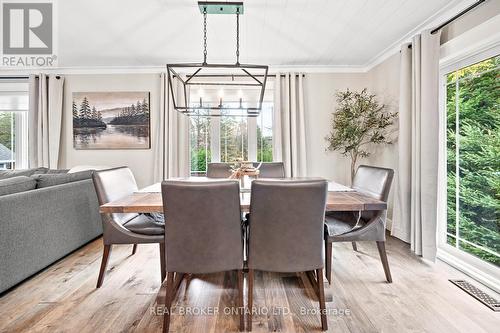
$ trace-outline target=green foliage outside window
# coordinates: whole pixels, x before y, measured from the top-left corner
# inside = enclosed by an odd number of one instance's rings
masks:
[[[14,139],[14,132],[12,129],[14,114],[10,112],[0,112],[0,143],[4,145],[6,147],[11,150],[13,149],[12,144],[12,143]]]
[[[454,72],[447,75],[447,216],[447,243],[500,267],[500,197],[500,69],[500,55]]]

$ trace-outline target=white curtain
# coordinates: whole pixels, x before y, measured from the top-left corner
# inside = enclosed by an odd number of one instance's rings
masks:
[[[438,182],[439,134],[439,66],[440,32],[433,34],[425,30],[421,35],[414,36],[412,43],[412,48],[408,49],[408,44],[403,45],[401,51],[400,93],[399,110],[399,164],[396,185],[395,212],[394,212],[392,234],[397,237],[410,243],[412,251],[426,259],[435,260],[437,244],[437,204]]]
[[[307,175],[306,143],[305,126],[304,87],[303,88],[304,76],[302,73],[287,73],[283,75],[279,72],[275,78],[274,101],[274,110],[273,157],[274,160],[284,162],[285,168],[285,173],[287,177],[302,177]]]
[[[59,167],[59,159],[61,135],[63,100],[64,77],[56,75],[49,75],[42,74],[38,75],[31,75],[29,81],[29,124],[28,128],[29,162],[29,167],[46,167],[55,169]]]
[[[172,98],[168,84],[168,78],[166,74],[162,73],[160,79],[160,113],[156,128],[156,136],[154,142],[154,147],[155,151],[154,158],[154,181],[157,182],[173,177],[189,177],[189,118],[174,109]],[[180,97],[182,86],[174,83],[173,90],[175,95]]]

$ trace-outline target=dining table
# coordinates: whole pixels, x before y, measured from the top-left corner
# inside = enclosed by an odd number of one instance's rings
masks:
[[[168,211],[168,203],[164,210],[161,191],[161,183],[155,183],[123,197],[100,206],[100,213],[163,213]],[[332,181],[328,181],[328,190],[326,204],[326,211],[374,211],[387,209],[387,203],[343,185]],[[248,181],[246,186],[240,186],[240,203],[242,212],[247,212],[250,210],[251,190],[251,181]],[[173,178],[173,180],[204,181],[215,181],[205,177],[188,177],[186,178]]]

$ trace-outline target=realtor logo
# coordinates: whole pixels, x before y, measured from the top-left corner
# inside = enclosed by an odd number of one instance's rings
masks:
[[[53,26],[52,22],[53,16],[52,3],[3,3],[3,54],[52,54],[53,48]]]
[[[31,2],[23,2],[19,0],[0,0],[1,4],[2,52],[1,67],[47,67],[54,66],[57,59],[55,54],[56,47],[54,39],[55,22],[54,7],[54,0],[31,0]]]

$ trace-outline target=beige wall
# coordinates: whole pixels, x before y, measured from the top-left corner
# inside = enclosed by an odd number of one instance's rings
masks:
[[[349,89],[359,91],[367,87],[369,92],[376,94],[380,102],[385,104],[393,112],[398,110],[399,86],[399,52],[367,73],[352,73],[308,74],[305,86],[306,104],[307,167],[309,176],[315,176],[324,177],[348,185],[350,184],[350,159],[337,152],[325,152],[326,144],[325,138],[329,133],[331,127],[332,113],[336,108],[335,91]],[[397,169],[397,133],[394,133],[396,139],[394,145],[378,145],[370,148],[373,153],[369,158],[363,159],[358,163],[386,167]],[[389,206],[389,217],[392,217],[392,191]]]
[[[108,166],[112,167],[126,165],[130,167],[136,177],[139,186],[145,186],[152,183],[153,161],[153,149],[133,150],[77,150],[73,148],[72,127],[72,92],[111,91],[150,91],[151,121],[151,139],[156,134],[155,129],[159,113],[160,87],[160,81],[159,74],[130,74],[124,75],[120,74],[118,75],[69,75],[65,76],[65,85],[63,119],[61,157],[61,168],[69,168],[79,165],[89,165]]]
[[[442,29],[441,40],[441,45],[459,36],[473,28],[494,17],[500,14],[500,1],[496,0],[489,0],[475,8],[475,9],[456,20],[448,25]]]
[[[305,85],[306,121],[306,126],[307,168],[309,176],[315,176],[324,177],[345,184],[350,184],[350,164],[349,159],[336,152],[325,152],[326,145],[325,137],[329,134],[332,117],[332,113],[335,109],[335,92],[339,90],[343,90],[348,88],[352,90],[361,90],[369,85],[367,74],[361,73],[354,73],[352,74],[308,74]]]
[[[400,54],[397,53],[372,69],[368,73],[370,91],[376,94],[380,102],[386,105],[387,111],[394,112],[399,112],[399,87],[400,65]],[[393,169],[397,172],[398,160],[398,144],[397,140],[398,134],[397,129],[398,125],[396,120],[392,131],[391,138],[394,144],[386,145],[373,145],[371,148],[372,155],[362,162],[371,165],[385,167]],[[393,186],[389,196],[388,206],[388,218],[392,219],[394,188],[395,182],[393,181]]]
[[[69,168],[79,165],[117,166],[126,165],[130,166],[136,176],[139,186],[144,186],[152,183],[153,157],[153,149],[143,150],[77,150],[73,148],[71,109],[72,93],[86,91],[150,91],[152,138],[155,134],[155,124],[158,118],[159,112],[160,87],[159,74],[110,74],[108,75],[67,75],[65,83],[63,127],[62,131],[61,168]],[[307,76],[305,87],[306,93],[306,128],[308,159],[308,168],[310,176],[319,176],[338,181],[345,184],[349,184],[349,159],[337,153],[325,152],[326,144],[325,137],[329,132],[329,127],[332,113],[335,107],[335,91],[348,88],[358,90],[368,87],[369,83],[367,74],[311,74]]]

